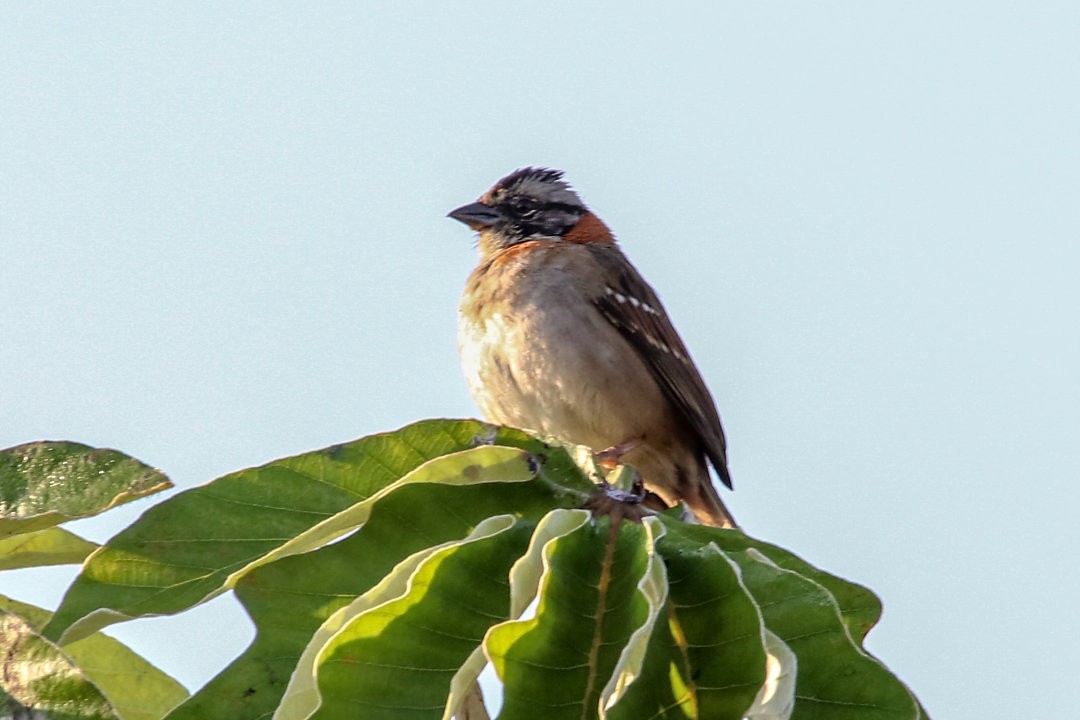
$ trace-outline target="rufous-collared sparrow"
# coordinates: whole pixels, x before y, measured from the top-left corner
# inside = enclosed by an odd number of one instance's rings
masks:
[[[459,310],[459,349],[470,392],[487,421],[527,428],[599,450],[613,447],[640,472],[646,488],[671,505],[683,500],[701,523],[723,527],[736,526],[710,479],[706,458],[727,487],[732,487],[726,459],[726,441],[713,398],[657,296],[617,246],[610,229],[589,210],[557,170],[528,167],[504,177],[477,201],[448,213],[479,233],[480,262],[468,279]]]

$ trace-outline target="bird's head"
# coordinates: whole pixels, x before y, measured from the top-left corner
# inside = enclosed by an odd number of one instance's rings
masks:
[[[590,212],[577,194],[564,179],[561,170],[527,167],[516,171],[501,179],[477,201],[451,211],[448,216],[464,223],[479,232],[481,252],[488,254],[531,240],[563,240],[582,243],[593,242],[609,245],[614,242],[610,232],[598,218]]]

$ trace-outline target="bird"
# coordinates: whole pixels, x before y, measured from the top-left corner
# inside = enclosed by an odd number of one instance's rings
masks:
[[[469,392],[487,422],[529,429],[613,455],[639,472],[645,488],[671,507],[683,501],[699,523],[724,528],[738,527],[711,480],[710,463],[722,483],[731,490],[726,439],[712,395],[656,293],[621,250],[608,226],[586,206],[560,170],[525,166],[498,180],[479,200],[447,213],[478,233],[479,263],[468,277],[458,311],[458,346]]]

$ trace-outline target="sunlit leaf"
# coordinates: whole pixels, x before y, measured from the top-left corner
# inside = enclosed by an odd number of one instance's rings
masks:
[[[161,472],[116,450],[94,448],[74,442],[49,442],[43,441],[24,444],[0,451],[0,539],[13,535],[41,530],[75,518],[93,516],[115,506],[170,488],[172,484]]]
[[[257,627],[256,638],[248,649],[193,697],[170,714],[169,720],[195,720],[213,715],[217,708],[228,707],[231,720],[272,716],[302,653],[317,630],[332,614],[378,584],[400,561],[434,546],[464,538],[489,516],[509,513],[538,520],[556,503],[580,505],[591,484],[583,478],[563,448],[549,446],[517,430],[499,429],[497,434],[479,423],[442,421],[429,424],[444,437],[459,438],[443,445],[448,453],[472,446],[474,439],[519,447],[541,462],[535,478],[525,483],[489,483],[466,486],[436,484],[403,486],[378,500],[360,530],[334,544],[258,567],[238,580],[235,591]]]
[[[52,527],[43,530],[11,536],[0,541],[0,571],[21,568],[80,563],[99,546],[95,543],[84,539],[62,528]]]
[[[111,712],[125,720],[228,718],[232,720],[393,718],[448,720],[452,716],[489,720],[475,683],[489,661],[503,686],[500,718],[739,720],[919,720],[926,715],[910,691],[862,647],[863,637],[880,617],[881,605],[871,591],[820,570],[788,551],[735,531],[685,524],[676,510],[652,515],[591,482],[604,474],[624,491],[634,486],[632,469],[605,473],[588,450],[472,421],[439,420],[239,471],[163,502],[89,556],[44,636],[37,634],[48,614],[31,608],[7,621],[19,643],[52,652],[71,677],[101,692],[82,701],[89,713]],[[240,656],[190,699],[169,679],[146,664],[130,670],[123,647],[93,630],[130,617],[178,612],[232,588],[256,625],[256,638]],[[80,560],[94,546],[52,527],[0,542],[0,568]],[[20,476],[23,489],[8,495],[31,500],[30,486],[53,490],[57,465],[40,461]],[[141,674],[160,702],[154,703],[130,679]],[[31,518],[55,512],[42,504]]]
[[[509,606],[508,570],[525,546],[531,530],[531,523],[516,523],[512,516],[495,516],[483,522],[466,539],[437,548],[413,568],[407,566],[388,575],[390,590],[379,594],[381,585],[372,590],[374,597],[363,596],[346,610],[344,626],[317,652],[317,680],[324,701],[314,718],[342,718],[363,707],[366,719],[424,718],[443,715],[454,674],[480,644],[491,623],[506,618]]]
[[[504,686],[503,705],[499,717],[596,718],[603,690],[609,682],[627,641],[649,618],[649,604],[638,589],[649,564],[649,547],[642,525],[630,522],[613,525],[608,517],[583,522],[577,529],[548,541],[543,548],[544,569],[536,617],[509,621],[493,627],[485,640],[485,649]]]
[[[92,713],[104,712],[103,717],[118,717],[122,720],[157,720],[187,697],[187,692],[181,685],[114,638],[98,633],[61,648],[38,635],[38,631],[48,620],[50,612],[0,595],[0,616],[6,613],[7,629],[15,628],[10,636],[0,631],[0,645],[10,642],[16,646],[12,662],[19,664],[13,677],[46,676],[53,678],[33,687],[40,689],[54,682],[76,694],[58,703],[51,689],[40,695],[23,696],[24,703],[37,697],[39,702],[49,701],[49,718],[98,717]],[[19,645],[29,642],[37,651],[27,654]],[[11,623],[15,616],[23,624]],[[6,667],[2,677],[9,678]]]
[[[794,709],[798,665],[796,656],[787,645],[774,633],[766,628],[765,633],[767,660],[765,681],[751,706],[745,713],[746,720],[789,720]]]
[[[477,422],[429,421],[397,431],[243,470],[178,495],[148,510],[137,522],[112,539],[89,559],[46,631],[50,637],[78,637],[113,622],[137,616],[174,613],[204,601],[232,586],[245,572],[289,554],[302,552],[339,537],[365,521],[366,515],[384,494],[413,483],[488,484],[496,481],[523,482],[535,474],[541,458],[530,459],[518,453],[516,462],[498,466],[508,459],[491,446],[492,429]],[[557,494],[581,495],[590,485],[578,475],[576,488],[551,488]],[[447,455],[466,451],[480,454],[455,460]],[[423,464],[438,459],[428,470]]]

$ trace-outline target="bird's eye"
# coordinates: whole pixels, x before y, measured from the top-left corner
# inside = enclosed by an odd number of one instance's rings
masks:
[[[514,212],[520,217],[527,219],[535,217],[539,211],[538,203],[531,197],[520,195],[516,195],[508,199],[508,202]]]

